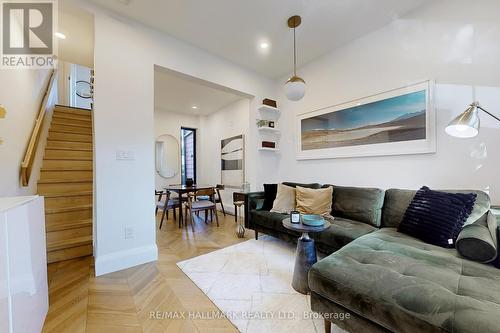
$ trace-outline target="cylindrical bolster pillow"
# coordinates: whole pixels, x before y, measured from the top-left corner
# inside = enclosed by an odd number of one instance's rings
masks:
[[[456,248],[460,255],[467,259],[483,263],[487,263],[493,261],[497,256],[497,245],[491,235],[489,228],[480,224],[469,224],[464,227],[457,238],[456,244]]]

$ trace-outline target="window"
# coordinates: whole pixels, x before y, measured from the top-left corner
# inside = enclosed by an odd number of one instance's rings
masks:
[[[186,179],[192,178],[195,184],[196,182],[196,129],[182,127],[181,130],[181,176],[182,184],[186,184]]]

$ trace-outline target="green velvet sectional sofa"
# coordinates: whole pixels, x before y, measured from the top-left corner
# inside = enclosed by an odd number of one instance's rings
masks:
[[[332,202],[332,214],[335,218],[330,228],[321,233],[310,235],[315,239],[318,250],[328,255],[313,266],[309,273],[309,286],[311,290],[311,306],[313,311],[320,313],[331,322],[350,332],[500,332],[500,269],[491,264],[485,264],[462,258],[455,249],[449,249],[431,245],[397,231],[398,226],[408,206],[416,192],[411,190],[344,187],[334,186]],[[256,231],[256,239],[259,232],[268,234],[287,240],[295,240],[299,235],[283,228],[281,222],[286,215],[262,211],[264,192],[249,193],[246,208],[246,227]],[[476,204],[465,225],[472,224],[485,235],[484,241],[491,243],[497,250],[497,236],[500,220],[490,212],[490,200],[488,195],[481,191],[450,191],[449,192],[477,193]],[[314,188],[320,188],[321,184],[300,184]],[[475,248],[468,251],[474,253]]]

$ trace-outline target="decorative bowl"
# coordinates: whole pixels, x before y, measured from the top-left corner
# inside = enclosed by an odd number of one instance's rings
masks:
[[[304,214],[306,215],[302,215],[302,224],[309,226],[320,226],[324,225],[325,221],[323,217],[319,215],[311,214]]]

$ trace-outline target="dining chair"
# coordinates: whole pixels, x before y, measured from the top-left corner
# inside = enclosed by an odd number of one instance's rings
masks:
[[[220,191],[223,191],[225,189],[225,185],[219,184],[217,184],[215,188],[215,193],[211,197],[207,195],[196,195],[196,199],[199,200],[211,200],[216,204],[220,204],[224,216],[226,216],[225,210],[223,204],[221,196]]]
[[[160,202],[164,193],[164,191],[162,190],[155,190],[155,197],[158,196],[158,202]],[[155,215],[157,214],[158,210],[158,205],[156,205],[155,211]]]
[[[215,194],[215,188],[210,188],[208,189],[204,189],[198,190],[194,193],[190,193],[185,208],[185,216],[187,222],[187,215],[189,210],[192,231],[194,232],[194,214],[204,211],[205,213],[205,223],[208,223],[208,212],[210,212],[210,215],[215,214],[216,223],[219,228],[219,222],[216,208],[216,204],[210,200],[197,200],[196,198],[199,196],[207,196],[213,198]]]
[[[220,191],[222,191],[225,189],[225,185],[221,184],[217,184],[215,189],[217,194],[217,196],[215,199],[215,204],[220,203],[222,211],[224,216],[226,216],[225,210],[223,204],[223,202],[221,196]]]
[[[171,199],[170,196],[171,195],[170,191],[166,191],[165,200],[161,200],[156,203],[157,207],[157,209],[163,210],[159,228],[160,230],[161,228],[166,215],[168,220],[168,212],[169,210],[173,210],[174,221],[175,220],[177,220],[176,211],[177,208],[182,209],[182,207],[179,199],[175,198]],[[181,221],[179,221],[180,225]]]

